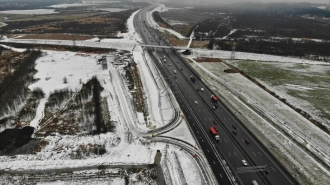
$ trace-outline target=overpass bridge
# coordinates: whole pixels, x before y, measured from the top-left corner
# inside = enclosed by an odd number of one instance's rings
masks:
[[[149,45],[141,44],[139,45],[143,48],[160,48],[167,49],[182,50],[191,50],[194,48],[180,47],[171,46],[155,45]]]

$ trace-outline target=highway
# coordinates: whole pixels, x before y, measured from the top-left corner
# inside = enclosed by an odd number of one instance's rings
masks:
[[[240,121],[220,102],[216,103],[210,98],[214,94],[201,80],[197,72],[173,49],[166,49],[157,48],[153,49],[145,49],[153,59],[155,63],[173,92],[179,104],[185,115],[190,127],[207,159],[219,184],[251,184],[254,179],[259,184],[264,184],[285,185],[296,184],[293,178],[288,174],[285,171],[244,127]],[[156,6],[152,6],[141,10],[136,15],[134,19],[135,28],[141,36],[145,45],[159,45],[170,46],[161,36],[159,32],[150,27],[147,23],[147,12]],[[242,160],[247,160],[249,166],[263,166],[267,165],[268,174],[262,172],[236,173],[237,168],[244,167]],[[220,137],[220,141],[216,142],[209,132],[209,127],[215,126],[214,121],[218,122],[217,126],[219,129],[218,134]],[[196,77],[195,83],[189,79],[191,75]],[[245,144],[245,139],[249,140],[251,144]],[[202,92],[201,88],[205,89]],[[211,107],[218,106],[215,108]]]

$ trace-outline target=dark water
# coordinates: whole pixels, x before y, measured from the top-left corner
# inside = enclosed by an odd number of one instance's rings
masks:
[[[31,137],[34,131],[34,127],[27,126],[21,129],[7,129],[0,133],[0,155],[6,155],[27,154],[32,154],[33,152],[34,147],[39,143],[39,139],[35,139]]]

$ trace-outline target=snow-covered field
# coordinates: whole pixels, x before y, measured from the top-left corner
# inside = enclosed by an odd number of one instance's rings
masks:
[[[86,83],[90,78],[98,73],[101,69],[101,65],[96,65],[97,59],[99,55],[80,56],[75,53],[71,52],[44,51],[44,56],[40,58],[36,61],[37,65],[35,69],[38,71],[34,77],[35,78],[40,80],[28,87],[32,90],[38,87],[42,89],[46,96],[41,100],[37,110],[37,115],[30,125],[36,128],[40,119],[42,118],[45,105],[50,94],[57,90],[63,89],[67,88],[76,92],[83,86],[81,82]],[[67,83],[63,83],[63,78],[67,78]]]
[[[28,14],[33,15],[37,15],[50,14],[54,14],[59,12],[55,12],[55,9],[33,9],[31,10],[12,10],[0,11],[0,14],[21,14],[25,15],[23,14],[30,15]]]
[[[330,66],[330,62],[323,62],[311,60],[297,58],[289,57],[278,56],[265,54],[250,53],[244,52],[235,52],[235,56],[234,59],[245,60],[252,60],[259,61],[274,62],[291,63],[302,64],[306,64],[325,65]],[[194,49],[196,50],[192,50],[192,57],[195,58],[199,57],[212,58],[231,59],[231,56],[232,52],[230,51],[216,50]]]

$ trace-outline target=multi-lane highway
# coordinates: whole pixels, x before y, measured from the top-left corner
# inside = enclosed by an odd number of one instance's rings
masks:
[[[259,184],[289,185],[295,183],[294,179],[288,174],[283,169],[243,126],[240,122],[221,102],[216,103],[210,99],[214,93],[202,82],[198,74],[175,50],[156,48],[155,49],[145,49],[153,59],[156,65],[166,80],[174,94],[189,123],[189,125],[205,154],[214,174],[217,179],[219,184],[250,184],[255,181]],[[143,39],[144,44],[153,45],[161,45],[168,46],[169,44],[162,38],[160,33],[148,25],[147,17],[147,12],[155,7],[151,6],[141,10],[134,18],[134,23],[137,30]],[[237,168],[241,167],[262,166],[267,166],[267,174],[263,172],[236,173]],[[213,126],[218,126],[219,131],[220,141],[215,141],[208,129]],[[190,78],[191,74],[196,77],[195,83]],[[246,160],[248,164],[244,165],[242,160]],[[249,144],[245,141],[249,139]],[[219,123],[215,125],[214,122]]]

